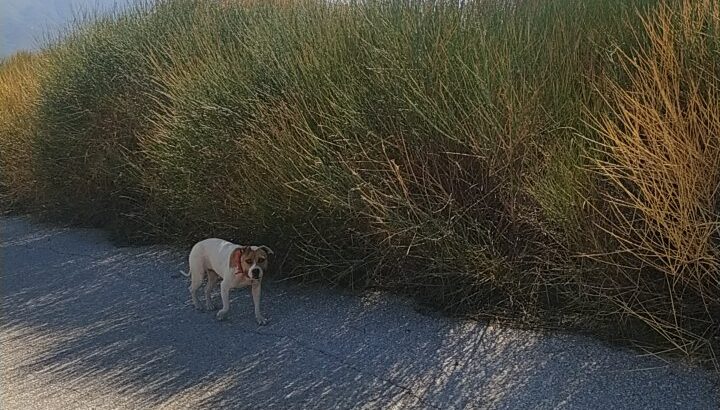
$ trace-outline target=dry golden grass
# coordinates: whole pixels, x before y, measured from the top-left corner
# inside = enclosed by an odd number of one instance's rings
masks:
[[[604,217],[598,225],[613,238],[616,245],[611,258],[606,255],[602,259],[621,265],[627,282],[632,283],[634,275],[656,274],[628,293],[617,293],[611,297],[625,313],[641,319],[686,355],[695,349],[707,348],[704,336],[718,326],[716,315],[720,304],[718,244],[718,189],[720,181],[720,78],[710,68],[717,64],[718,45],[716,41],[720,28],[719,5],[712,1],[686,1],[680,9],[672,9],[666,5],[660,6],[656,14],[644,20],[643,29],[649,40],[649,48],[632,55],[620,53],[620,60],[628,82],[609,81],[607,101],[611,112],[594,118],[601,137],[596,171],[606,180]],[[688,302],[699,304],[693,310],[704,311],[704,321],[688,328]],[[661,288],[665,294],[646,295],[651,288]]]

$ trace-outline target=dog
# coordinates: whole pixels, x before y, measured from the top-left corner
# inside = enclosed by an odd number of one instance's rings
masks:
[[[205,290],[206,309],[211,310],[215,308],[211,298],[211,291],[216,285],[219,277],[221,279],[220,290],[223,308],[216,313],[217,320],[223,320],[229,311],[230,289],[251,286],[255,317],[258,325],[264,325],[269,322],[262,314],[260,310],[261,282],[268,265],[268,256],[274,253],[268,246],[241,246],[222,239],[214,238],[209,238],[196,243],[192,248],[189,255],[189,273],[181,272],[184,276],[192,278],[189,289],[193,305],[198,309],[201,309],[196,295],[207,273],[208,279]]]

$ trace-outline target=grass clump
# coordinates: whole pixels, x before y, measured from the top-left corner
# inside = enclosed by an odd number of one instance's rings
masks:
[[[36,162],[34,148],[37,113],[37,106],[39,102],[39,75],[43,69],[44,55],[34,55],[27,53],[18,53],[0,62],[0,120],[0,198],[6,207],[25,209],[32,203],[36,203],[41,191],[38,186],[37,178],[30,165]]]
[[[78,223],[107,227],[120,238],[137,237],[134,233],[139,231],[147,218],[143,210],[146,200],[136,172],[138,139],[150,130],[163,88],[154,82],[146,51],[155,41],[164,42],[167,31],[176,28],[164,25],[162,15],[151,14],[149,9],[138,7],[125,13],[91,17],[86,24],[81,21],[63,39],[51,48],[49,62],[40,75],[40,95],[37,109],[34,172],[44,190],[43,206],[46,213]]]
[[[697,350],[712,351],[706,336],[716,331],[720,310],[720,273],[718,269],[718,187],[720,183],[720,93],[720,7],[714,2],[685,2],[678,10],[662,4],[653,16],[645,19],[641,28],[649,39],[649,47],[633,54],[621,53],[618,57],[628,82],[610,81],[607,96],[608,112],[594,117],[599,136],[594,164],[604,183],[602,217],[597,225],[612,238],[606,254],[599,257],[610,265],[615,274],[607,275],[609,282],[602,294],[617,304],[621,314],[639,319],[684,353],[689,354]]]
[[[287,275],[353,287],[383,287],[410,293],[425,301],[456,313],[516,318],[537,324],[573,326],[706,358],[717,348],[718,314],[715,225],[717,73],[717,7],[708,2],[613,1],[515,2],[398,2],[240,1],[208,2],[176,0],[89,22],[50,48],[46,66],[37,75],[39,87],[27,131],[33,138],[33,158],[24,172],[39,181],[43,199],[33,199],[78,221],[104,225],[126,236],[190,242],[202,236],[219,236],[240,242],[268,242],[285,253],[282,269]],[[7,196],[33,202],[12,192],[14,181],[2,187]]]

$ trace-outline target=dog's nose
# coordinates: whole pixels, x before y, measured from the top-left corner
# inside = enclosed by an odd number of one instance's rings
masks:
[[[258,268],[254,268],[251,270],[251,274],[254,278],[258,278],[260,274],[260,269]]]

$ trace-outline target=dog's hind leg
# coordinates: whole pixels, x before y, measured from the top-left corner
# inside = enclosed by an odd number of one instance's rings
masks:
[[[190,293],[192,302],[195,308],[197,309],[201,309],[197,296],[197,292],[202,284],[202,280],[197,280],[193,277],[191,284],[189,288]]]
[[[190,271],[191,283],[189,289],[191,297],[192,302],[196,309],[201,309],[198,301],[197,294],[198,290],[202,284],[205,274],[204,268],[201,263],[194,263],[191,258],[189,267]]]
[[[212,300],[212,296],[211,291],[216,287],[219,277],[216,272],[212,271],[213,270],[208,270],[207,275],[208,273],[208,280],[205,289],[205,297],[206,309],[209,311],[216,309]]]

